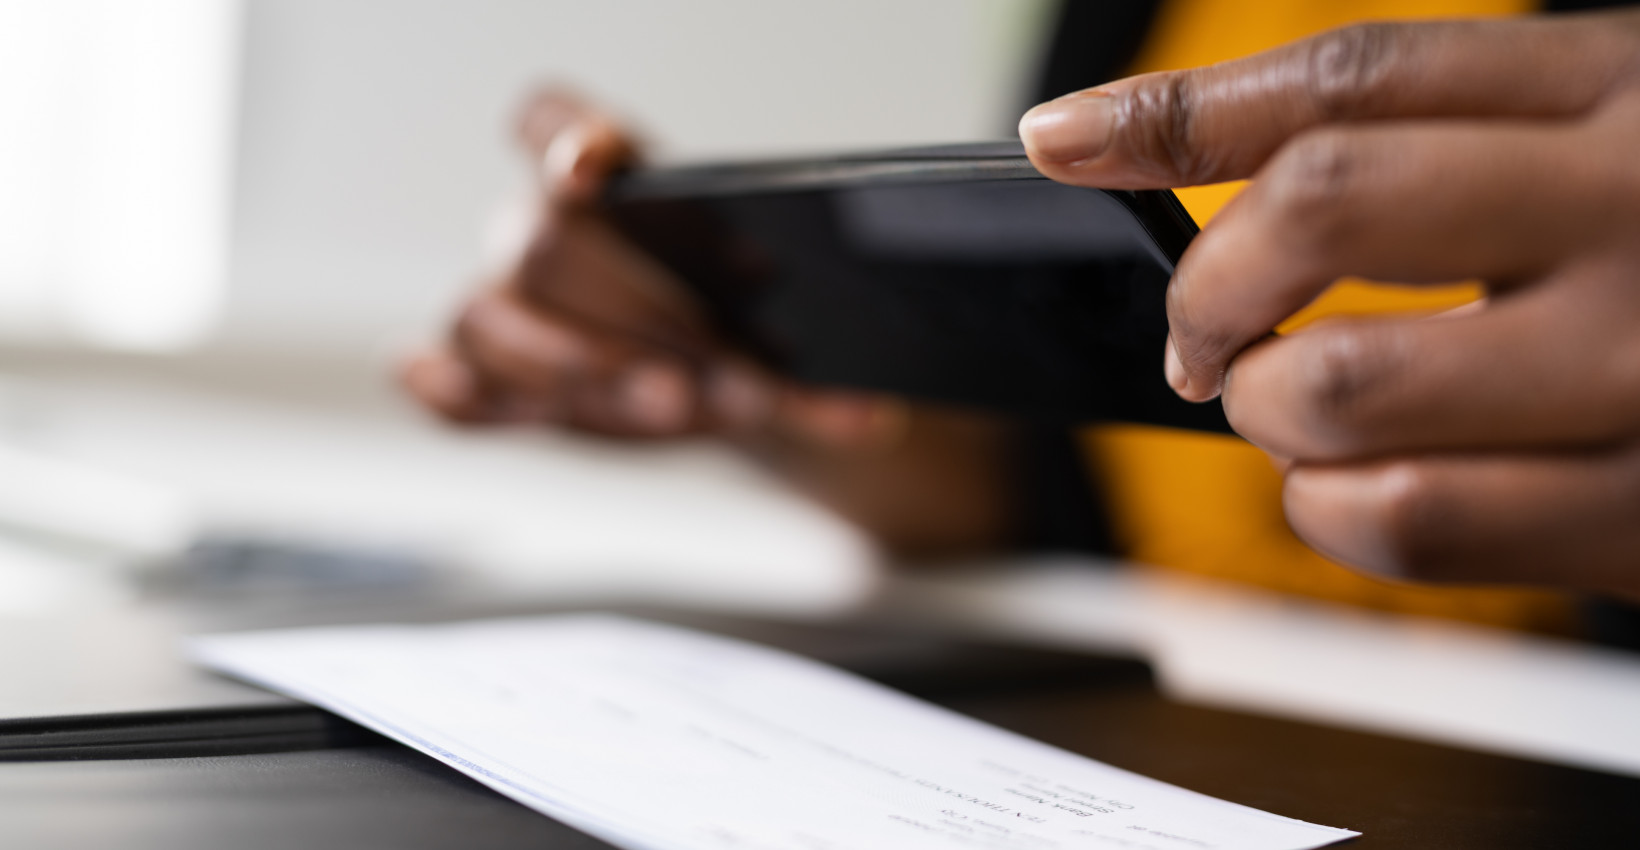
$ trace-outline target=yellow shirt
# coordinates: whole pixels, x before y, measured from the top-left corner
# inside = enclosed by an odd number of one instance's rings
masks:
[[[1279,473],[1258,449],[1232,438],[1133,426],[1107,425],[1088,430],[1082,438],[1095,476],[1104,491],[1118,545],[1134,560],[1154,566],[1246,582],[1283,592],[1395,611],[1552,632],[1567,631],[1572,621],[1568,601],[1560,595],[1534,591],[1414,587],[1370,578],[1335,565],[1309,549],[1290,532],[1281,510]],[[1513,14],[1529,11],[1531,3],[1517,0],[1167,0],[1135,64],[1134,73],[1198,66],[1246,55],[1324,30],[1360,20],[1440,16]],[[1285,330],[1322,316],[1416,309],[1439,310],[1472,300],[1479,291],[1474,285],[1411,289],[1344,280],[1284,326]],[[1200,223],[1206,221],[1239,189],[1240,183],[1181,190],[1178,195]]]

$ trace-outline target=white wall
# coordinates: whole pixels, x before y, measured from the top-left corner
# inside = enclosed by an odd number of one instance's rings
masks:
[[[1001,137],[1012,125],[1044,5],[1036,0],[465,0],[251,0],[247,15],[245,85],[232,285],[221,344],[233,347],[354,352],[397,342],[435,321],[474,276],[479,226],[493,206],[518,190],[521,176],[504,139],[509,116],[523,93],[539,80],[569,80],[616,107],[653,139],[660,158],[693,158],[972,140]]]

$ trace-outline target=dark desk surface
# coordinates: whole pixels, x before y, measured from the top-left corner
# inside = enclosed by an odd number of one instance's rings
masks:
[[[1124,768],[1275,813],[1365,832],[1350,848],[1626,848],[1640,844],[1640,780],[1595,772],[1175,703],[1159,695],[1139,662],[1007,648],[962,646],[947,641],[728,624],[724,629],[795,647],[891,683],[968,714]],[[222,745],[221,754],[150,758],[58,758],[0,763],[0,843],[7,847],[98,848],[383,848],[596,847],[606,846],[501,797],[411,750],[357,731],[320,742]]]

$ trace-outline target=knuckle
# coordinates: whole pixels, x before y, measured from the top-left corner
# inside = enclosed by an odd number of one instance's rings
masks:
[[[1640,511],[1640,443],[1628,445],[1618,453],[1616,462],[1610,467],[1613,480],[1612,485],[1616,503],[1624,506],[1630,511]]]
[[[1190,70],[1144,77],[1122,100],[1116,115],[1117,134],[1138,158],[1165,172],[1167,176],[1189,183],[1202,181],[1215,170],[1210,152],[1197,142],[1197,116],[1199,105],[1199,76]]]
[[[1389,76],[1405,59],[1406,27],[1387,23],[1369,23],[1349,26],[1320,35],[1309,43],[1306,66],[1309,94],[1321,120],[1328,121],[1350,118],[1368,110],[1383,93]]]
[[[1601,403],[1589,412],[1591,430],[1596,438],[1624,440],[1640,437],[1640,340],[1632,340],[1610,346],[1594,374],[1597,379],[1596,385],[1608,389]]]
[[[469,349],[484,338],[495,321],[497,306],[493,293],[486,291],[475,296],[467,301],[458,311],[452,328],[452,339],[464,348]]]
[[[1604,109],[1572,126],[1567,138],[1565,178],[1569,191],[1578,194],[1587,210],[1586,219],[1592,222],[1605,221],[1608,226],[1595,228],[1590,234],[1633,246],[1634,227],[1640,226],[1640,164],[1632,154],[1632,140],[1640,135],[1640,86],[1609,100]]]
[[[1326,129],[1305,134],[1287,145],[1278,155],[1267,174],[1265,199],[1287,233],[1295,234],[1317,251],[1324,252],[1337,245],[1350,231],[1347,213],[1351,200],[1361,194],[1365,159],[1363,148],[1348,131]]]
[[[1302,418],[1323,453],[1333,455],[1347,454],[1359,447],[1360,435],[1373,430],[1373,421],[1381,410],[1385,388],[1393,386],[1403,364],[1399,349],[1379,329],[1360,325],[1316,329],[1305,334],[1308,344],[1302,349],[1295,384]]]
[[[1606,36],[1612,38],[1615,47],[1613,54],[1618,57],[1615,78],[1620,83],[1632,84],[1640,80],[1640,10],[1625,10],[1601,15],[1584,17],[1582,24],[1586,29],[1582,34],[1592,37]]]
[[[547,313],[531,310],[502,292],[492,290],[471,300],[459,314],[453,336],[457,345],[490,371],[503,373],[513,380],[532,385],[551,385],[561,371],[578,368],[585,359],[586,341],[573,329],[566,326]]]
[[[1631,154],[1627,140],[1640,137],[1640,85],[1625,98],[1623,121],[1621,126],[1596,143],[1597,149],[1606,152],[1602,178],[1614,189],[1615,202],[1611,206],[1611,217],[1633,228],[1640,225],[1640,164]]]
[[[1437,581],[1454,579],[1455,561],[1444,531],[1451,526],[1450,503],[1438,477],[1425,467],[1414,461],[1399,461],[1384,469],[1379,510],[1378,527],[1388,570],[1398,577],[1414,580]]]

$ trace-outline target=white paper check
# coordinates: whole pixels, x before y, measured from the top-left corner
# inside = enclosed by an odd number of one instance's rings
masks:
[[[531,808],[621,847],[648,850],[953,850],[1053,850],[1057,848],[1130,848],[1134,850],[1298,850],[1330,844],[1358,833],[1296,821],[1199,794],[1105,765],[929,704],[822,664],[769,648],[668,626],[599,614],[430,626],[380,626],[293,630],[203,637],[190,644],[194,658],[207,665],[321,706],[420,750]]]

